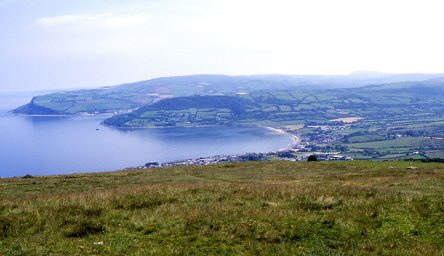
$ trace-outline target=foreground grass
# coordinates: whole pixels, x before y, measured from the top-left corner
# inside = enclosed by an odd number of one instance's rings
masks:
[[[205,255],[211,254],[320,255],[444,255],[444,164],[414,164],[419,169],[409,170],[407,162],[348,162],[294,163],[278,162],[228,164],[204,167],[191,167],[125,171],[121,172],[12,179],[0,179],[0,255],[161,255],[182,254]]]

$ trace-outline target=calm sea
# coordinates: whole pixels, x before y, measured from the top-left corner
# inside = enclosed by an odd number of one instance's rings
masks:
[[[250,152],[266,152],[275,151],[292,143],[290,136],[271,133],[266,129],[251,127],[183,128],[149,129],[139,130],[123,130],[101,126],[104,116],[48,117],[30,117],[7,115],[9,110],[30,100],[30,95],[12,95],[0,94],[0,177],[22,176],[26,174],[39,175],[46,175],[88,172],[109,171],[144,165],[147,162],[165,162],[177,160],[222,154],[238,154]]]

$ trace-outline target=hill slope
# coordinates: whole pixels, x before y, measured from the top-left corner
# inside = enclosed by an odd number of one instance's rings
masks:
[[[358,87],[366,85],[407,81],[421,81],[434,78],[442,77],[442,74],[414,74],[398,75],[376,74],[361,74],[357,73],[345,76],[308,76],[286,75],[264,75],[242,76],[210,75],[198,75],[160,78],[122,85],[86,90],[60,92],[34,97],[31,103],[13,111],[17,114],[70,114],[116,112],[124,112],[139,107],[144,104],[152,103],[170,97],[219,94],[234,94],[240,92],[249,92],[275,90],[287,90],[304,89],[311,90],[318,89]]]
[[[370,86],[358,88],[319,90],[271,90],[246,93],[234,96],[197,96],[179,97],[165,100],[152,104],[144,105],[131,113],[115,116],[105,121],[105,124],[120,127],[132,127],[185,126],[241,124],[255,124],[263,122],[275,123],[276,125],[313,123],[314,122],[327,122],[332,119],[354,116],[372,120],[377,120],[394,116],[407,117],[413,114],[423,117],[444,114],[444,89],[444,83],[435,81],[427,81],[423,82],[410,82]]]
[[[5,255],[188,255],[222,254],[227,255],[373,255],[440,255],[444,249],[442,238],[444,230],[444,169],[442,164],[414,164],[419,169],[407,169],[409,162],[331,162],[309,163],[271,162],[251,163],[227,164],[213,166],[139,170],[133,170],[121,172],[30,178],[0,179],[0,254]]]

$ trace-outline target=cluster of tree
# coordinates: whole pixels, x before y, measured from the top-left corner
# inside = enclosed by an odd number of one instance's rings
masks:
[[[265,159],[266,155],[261,153],[247,153],[247,154],[239,156],[239,160],[242,161],[261,161]]]
[[[310,155],[307,159],[308,162],[318,161],[318,159],[316,155]]]
[[[180,110],[194,108],[215,108],[220,109],[225,108],[230,109],[233,113],[238,114],[245,113],[246,105],[250,103],[246,100],[239,97],[231,96],[192,96],[188,97],[179,97],[170,99],[166,99],[155,103],[154,104],[146,105],[137,110],[137,113],[143,113],[148,111],[163,110]]]
[[[416,162],[430,163],[435,162],[440,163],[444,163],[444,159],[442,158],[433,158],[419,159],[415,159],[411,158],[409,159],[404,159],[405,161]]]

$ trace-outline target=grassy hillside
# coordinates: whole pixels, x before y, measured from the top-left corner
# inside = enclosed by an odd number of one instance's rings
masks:
[[[307,163],[273,162],[226,164],[216,166],[137,170],[108,173],[85,174],[30,178],[0,179],[0,255],[206,255],[211,254],[250,255],[442,255],[444,248],[444,164],[414,164],[417,169],[407,169],[411,164],[407,162],[356,162],[329,162]]]
[[[135,127],[139,128],[171,126],[237,124],[257,124],[263,122],[273,122],[275,126],[293,124],[324,124],[333,119],[353,116],[363,118],[373,123],[388,119],[383,125],[392,120],[408,119],[424,125],[428,123],[427,118],[435,118],[444,114],[444,100],[441,96],[444,92],[444,82],[415,82],[381,85],[350,89],[312,90],[277,90],[259,91],[237,95],[217,96],[192,96],[167,99],[151,104],[147,104],[130,113],[115,116],[104,123],[109,125],[121,127]]]
[[[197,95],[226,94],[233,94],[241,92],[306,89],[311,90],[316,89],[357,87],[372,84],[378,84],[408,81],[421,81],[440,77],[444,74],[415,74],[399,75],[377,74],[352,74],[344,76],[314,76],[292,75],[262,75],[240,76],[214,75],[197,75],[159,78],[115,86],[104,87],[95,89],[58,92],[34,97],[30,103],[14,110],[16,114],[31,114],[40,115],[44,114],[59,115],[69,115],[83,113],[125,112],[132,109],[170,97],[179,97]]]

